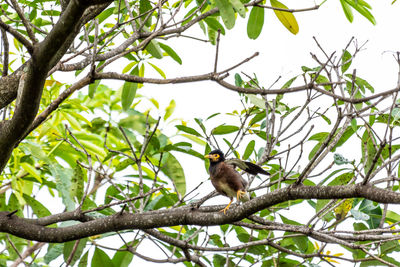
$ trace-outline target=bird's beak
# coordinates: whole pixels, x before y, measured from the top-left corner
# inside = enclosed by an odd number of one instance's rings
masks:
[[[209,155],[205,155],[204,157],[213,160],[211,161],[216,161],[217,158],[216,155],[212,154],[207,154]]]

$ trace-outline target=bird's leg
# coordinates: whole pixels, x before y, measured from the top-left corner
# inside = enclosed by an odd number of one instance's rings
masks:
[[[224,212],[225,215],[226,213],[226,212],[229,208],[232,202],[233,202],[233,198],[230,198],[230,202],[229,203],[224,209],[220,210],[220,212]]]

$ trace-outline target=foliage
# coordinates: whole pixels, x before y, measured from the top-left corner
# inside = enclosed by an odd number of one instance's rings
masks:
[[[7,146],[12,153],[2,155],[4,166],[0,178],[0,243],[2,248],[0,267],[23,261],[34,266],[49,266],[61,261],[72,266],[129,266],[137,257],[157,262],[158,256],[140,250],[149,240],[168,257],[158,262],[183,263],[187,266],[224,266],[261,264],[265,266],[316,266],[321,263],[356,262],[363,266],[381,264],[400,265],[395,256],[400,250],[397,222],[400,218],[391,205],[398,202],[399,143],[396,137],[399,124],[398,89],[378,94],[366,78],[351,72],[352,62],[362,47],[348,45],[337,60],[326,58],[332,65],[329,70],[324,63],[300,69],[298,75],[267,92],[254,75],[234,74],[234,84],[225,83],[227,72],[169,79],[157,63],[168,56],[178,65],[185,63],[168,39],[178,36],[194,25],[199,25],[210,44],[217,44],[221,34],[234,28],[238,15],[247,19],[247,36],[255,40],[262,34],[265,14],[273,14],[292,35],[299,31],[295,10],[276,0],[251,2],[238,0],[184,1],[155,3],[147,0],[131,1],[14,1],[2,3],[1,27],[3,44],[1,88],[10,93],[0,100],[4,117],[0,131],[0,146]],[[185,157],[207,169],[209,163],[202,157],[216,147],[223,147],[227,155],[260,164],[271,173],[270,177],[246,176],[253,199],[239,207],[233,205],[226,215],[219,212],[221,205],[204,205],[205,201],[216,197],[201,191],[201,184],[189,191],[187,183],[192,175],[190,166],[182,166]],[[201,81],[216,81],[223,87],[237,91],[242,104],[227,114],[211,112],[208,117],[179,122],[174,112],[176,105],[174,99],[165,108],[154,98],[143,95],[141,88],[153,84]],[[375,25],[370,5],[364,1],[340,0],[345,16],[352,23],[354,9]],[[31,76],[33,83],[28,86],[40,100],[23,102],[24,82],[30,74],[43,69],[46,74]],[[61,237],[64,230],[77,228],[91,224],[83,236]],[[20,134],[3,135],[4,129],[15,121],[24,129]],[[44,236],[38,231],[26,231],[26,224],[46,230],[61,230],[55,235]],[[71,22],[68,16],[76,2],[83,11],[79,19]],[[295,190],[314,187],[320,194],[295,197]],[[62,37],[51,39],[59,24],[67,24]],[[42,51],[42,47],[50,38],[57,50]],[[20,105],[31,118],[18,121]],[[8,229],[12,219],[24,226],[12,231]],[[292,210],[305,210],[304,218],[293,217]],[[112,221],[110,231],[101,228],[116,217],[123,223]],[[37,62],[36,57],[51,54],[46,62]],[[344,234],[329,230],[343,227],[349,231]],[[162,78],[148,78],[149,69]],[[108,79],[121,80],[120,86],[109,83]],[[352,145],[355,151],[346,151],[341,148]],[[312,123],[322,125],[324,130],[313,128]],[[291,100],[290,95],[296,89],[296,101]],[[339,73],[337,79],[332,77],[332,72]],[[28,233],[38,238],[28,239]],[[319,5],[307,9],[318,10]]]

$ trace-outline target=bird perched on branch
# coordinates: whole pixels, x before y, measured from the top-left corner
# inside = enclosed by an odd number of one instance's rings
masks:
[[[230,198],[230,203],[222,210],[226,215],[226,212],[229,208],[232,202],[234,197],[236,197],[237,201],[249,201],[249,196],[246,190],[248,182],[234,169],[237,167],[253,175],[259,174],[263,174],[268,175],[269,173],[257,165],[247,161],[243,161],[239,159],[232,159],[226,160],[224,155],[221,150],[217,149],[212,151],[207,155],[205,155],[205,158],[209,158],[210,162],[209,170],[211,181],[217,192]]]

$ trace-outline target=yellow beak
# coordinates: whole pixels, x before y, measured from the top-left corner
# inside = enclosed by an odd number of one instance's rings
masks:
[[[212,160],[215,161],[217,160],[219,155],[217,154],[207,154],[209,155],[205,155],[204,157]]]

